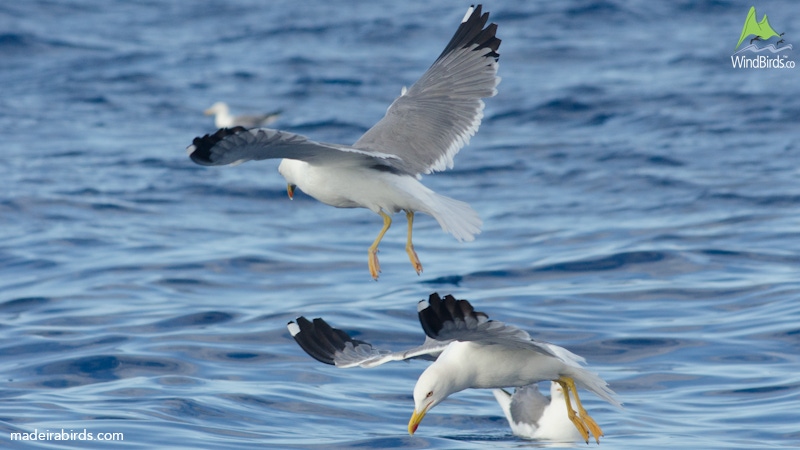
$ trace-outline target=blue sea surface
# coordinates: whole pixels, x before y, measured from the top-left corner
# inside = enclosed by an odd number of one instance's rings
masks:
[[[0,3],[0,128],[3,132],[0,168],[0,448],[161,448],[182,449],[317,448],[510,448],[547,446],[514,437],[490,391],[469,390],[453,395],[429,413],[414,436],[407,435],[414,383],[427,364],[421,360],[346,371],[314,361],[295,344],[285,325],[299,315],[319,318],[389,350],[414,346],[422,342],[415,304],[433,291],[469,299],[477,309],[585,357],[590,368],[609,382],[625,406],[618,410],[586,391],[583,402],[604,431],[603,449],[667,448],[718,449],[797,448],[800,431],[800,69],[734,69],[730,59],[751,3],[740,1],[487,1],[501,40],[498,96],[488,99],[480,131],[456,157],[454,169],[424,177],[423,183],[440,193],[470,203],[485,223],[475,242],[458,243],[427,216],[417,216],[414,241],[425,272],[417,277],[405,254],[405,221],[401,214],[381,244],[382,275],[376,283],[368,275],[366,250],[380,229],[382,219],[365,209],[333,209],[300,193],[290,202],[275,160],[208,168],[192,163],[184,151],[194,137],[216,130],[203,109],[224,100],[238,113],[284,110],[275,126],[327,142],[352,143],[383,115],[389,103],[427,69],[453,34],[470,2],[408,0],[401,2],[206,0],[198,1],[32,0]],[[792,0],[777,0],[755,5],[789,44],[800,44],[800,11]],[[11,433],[61,432],[122,433],[123,441],[11,441]],[[800,61],[800,51],[780,52],[790,61]]]

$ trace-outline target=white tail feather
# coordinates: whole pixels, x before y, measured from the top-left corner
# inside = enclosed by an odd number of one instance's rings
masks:
[[[470,207],[467,203],[437,194],[432,192],[431,204],[431,209],[425,212],[433,216],[444,231],[453,235],[458,241],[473,241],[476,235],[481,232],[482,221],[476,211]]]

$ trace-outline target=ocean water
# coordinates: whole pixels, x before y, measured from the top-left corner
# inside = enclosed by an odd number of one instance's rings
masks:
[[[366,250],[381,227],[380,218],[366,210],[336,210],[301,194],[289,202],[275,160],[212,169],[193,164],[183,151],[195,136],[214,131],[213,121],[201,112],[216,101],[227,101],[237,112],[284,111],[276,126],[329,142],[352,143],[378,119],[403,86],[411,85],[439,54],[461,19],[469,2],[221,1],[34,0],[0,3],[0,127],[4,133],[0,179],[0,448],[509,448],[546,446],[513,437],[490,391],[459,392],[430,412],[413,438],[406,432],[415,380],[427,364],[417,361],[343,371],[311,360],[293,341],[284,325],[297,316],[320,317],[375,344],[399,350],[422,342],[415,305],[433,291],[469,299],[476,308],[586,357],[590,368],[608,380],[626,406],[618,410],[585,392],[584,403],[605,432],[602,448],[796,448],[800,435],[800,69],[734,69],[730,59],[751,4],[743,1],[486,1],[501,38],[499,95],[488,100],[481,130],[457,156],[455,169],[423,178],[433,190],[470,203],[484,218],[484,230],[473,243],[457,243],[428,216],[418,216],[414,240],[425,271],[418,277],[407,262],[402,215],[381,244],[382,277],[376,283],[368,276]],[[784,0],[755,5],[789,44],[800,45],[800,15],[794,1]],[[11,433],[61,432],[122,433],[123,441],[11,441]],[[800,61],[800,49],[784,52],[787,61]]]

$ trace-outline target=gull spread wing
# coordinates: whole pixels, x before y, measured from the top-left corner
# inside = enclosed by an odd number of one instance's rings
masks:
[[[295,321],[289,322],[287,326],[290,333],[303,350],[311,356],[321,362],[343,368],[357,367],[374,367],[388,362],[415,358],[434,359],[449,343],[441,342],[427,339],[423,345],[408,350],[397,352],[376,349],[369,343],[354,339],[345,332],[332,327],[319,317],[311,321],[301,316]]]
[[[442,298],[436,293],[432,293],[427,300],[423,300],[418,303],[418,314],[421,325],[427,336],[435,340],[446,341],[469,341],[487,345],[498,344],[515,348],[521,348],[533,350],[544,355],[553,356],[563,359],[562,355],[571,355],[580,359],[566,350],[548,343],[533,340],[527,332],[518,328],[498,321],[490,320],[485,313],[475,311],[471,304],[466,300],[457,300],[451,294]],[[564,351],[556,354],[553,348],[557,348]]]
[[[195,163],[202,165],[217,165],[236,164],[250,160],[286,158],[306,161],[311,164],[344,165],[386,166],[388,160],[397,160],[396,156],[378,152],[369,152],[345,146],[315,142],[302,135],[266,128],[247,129],[238,126],[233,128],[223,128],[214,133],[195,138],[192,144],[187,148],[187,152]]]
[[[438,58],[419,80],[397,98],[388,109],[386,115],[360,138],[353,146],[359,149],[396,155],[401,159],[390,163],[397,168],[413,175],[444,170],[453,166],[453,157],[477,131],[482,119],[484,104],[481,98],[494,96],[500,79],[497,75],[500,39],[495,37],[497,26],[493,23],[484,28],[490,13],[482,14],[480,5],[470,8],[452,39]]]

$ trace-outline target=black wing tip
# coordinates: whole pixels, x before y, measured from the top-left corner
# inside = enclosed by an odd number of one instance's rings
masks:
[[[202,165],[215,165],[215,162],[212,158],[212,154],[211,149],[220,141],[227,137],[248,130],[240,126],[229,128],[222,128],[211,134],[207,134],[201,137],[195,137],[192,143],[186,150],[192,160],[196,163]]]
[[[496,23],[492,23],[480,32],[481,33],[471,42],[465,45],[464,47],[477,43],[478,47],[474,50],[488,49],[492,50],[483,56],[493,58],[497,62],[500,56],[498,52],[502,40],[496,37],[496,32],[498,27]]]
[[[437,340],[441,331],[447,322],[464,322],[468,316],[477,321],[482,317],[489,318],[486,314],[475,311],[469,301],[464,299],[457,299],[453,296],[449,294],[442,298],[438,293],[434,292],[429,296],[428,300],[422,300],[418,305],[418,315],[421,325],[427,336]]]
[[[289,332],[301,348],[310,356],[323,363],[331,365],[336,365],[335,361],[336,353],[345,350],[348,344],[354,347],[361,345],[371,345],[366,342],[354,339],[343,330],[332,327],[321,318],[316,318],[310,321],[303,316],[299,316],[295,321],[290,321],[287,325]]]
[[[482,56],[493,58],[496,62],[499,58],[498,50],[502,41],[495,36],[497,30],[497,26],[494,22],[485,27],[489,17],[489,12],[482,13],[482,4],[471,5],[472,13],[464,19],[446,47],[438,58],[440,58],[454,50],[460,48],[465,48],[473,45],[477,45],[474,51],[485,49],[491,50]]]
[[[313,319],[313,322],[300,315],[295,321],[290,321],[287,326],[291,335],[302,349],[310,356],[320,362],[331,365],[335,365],[334,358],[335,348],[328,341],[325,335],[325,328],[332,328],[320,318]]]

